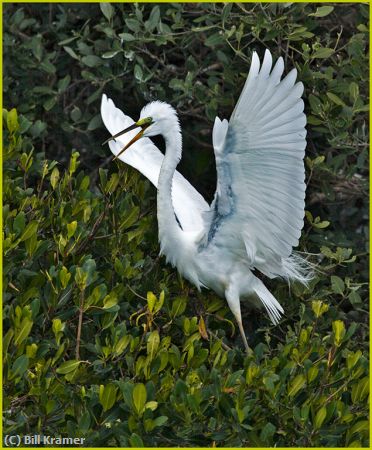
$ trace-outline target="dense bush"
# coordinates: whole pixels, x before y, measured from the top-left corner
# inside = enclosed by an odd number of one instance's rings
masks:
[[[368,6],[355,4],[316,5],[312,4],[62,4],[4,4],[4,181],[3,185],[4,263],[4,432],[86,437],[86,446],[368,446],[368,262],[367,258],[368,126]],[[313,254],[312,261],[318,264],[315,279],[308,288],[294,284],[290,291],[282,281],[265,281],[284,306],[286,317],[274,328],[265,317],[242,306],[253,354],[245,356],[232,316],[224,301],[208,291],[198,292],[158,257],[155,191],[148,181],[122,163],[109,163],[107,147],[99,146],[107,137],[99,115],[101,93],[105,92],[135,118],[145,102],[157,98],[171,102],[180,113],[186,152],[181,169],[209,200],[213,195],[215,179],[210,135],[214,116],[229,117],[245,79],[253,48],[261,54],[267,46],[275,56],[284,55],[287,70],[295,66],[304,85],[308,124],[307,173],[308,187],[306,221],[300,248]]]

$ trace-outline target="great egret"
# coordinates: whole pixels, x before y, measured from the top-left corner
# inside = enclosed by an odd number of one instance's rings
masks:
[[[272,322],[277,324],[284,310],[262,281],[252,273],[255,268],[269,278],[280,277],[305,283],[312,277],[308,263],[291,249],[298,245],[303,225],[305,190],[303,161],[306,142],[304,105],[302,100],[303,86],[301,82],[296,82],[297,72],[295,68],[281,81],[285,63],[280,56],[272,69],[272,55],[267,49],[261,67],[258,55],[254,51],[247,80],[229,122],[216,117],[212,135],[217,171],[217,186],[213,202],[210,207],[203,198],[176,169],[181,157],[182,143],[180,127],[176,111],[168,104],[158,101],[151,102],[142,109],[139,120],[135,122],[116,108],[113,102],[103,95],[101,110],[103,121],[112,136],[108,141],[112,152],[118,158],[142,172],[157,188],[157,213],[161,253],[181,274],[198,288],[210,288],[226,300],[237,321],[245,347],[249,349],[241,318],[240,300],[246,299],[256,306],[265,308]],[[164,157],[148,137],[162,135],[167,143]]]

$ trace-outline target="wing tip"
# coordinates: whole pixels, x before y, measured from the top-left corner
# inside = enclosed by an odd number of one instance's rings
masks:
[[[101,109],[100,107],[101,116],[105,126],[107,127],[105,122],[108,117],[108,99],[106,95],[107,94],[102,94],[101,103]]]

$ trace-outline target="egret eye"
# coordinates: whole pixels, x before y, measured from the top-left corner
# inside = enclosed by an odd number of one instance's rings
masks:
[[[138,126],[144,126],[146,127],[152,124],[153,122],[153,121],[152,117],[148,117],[141,119],[135,124]]]

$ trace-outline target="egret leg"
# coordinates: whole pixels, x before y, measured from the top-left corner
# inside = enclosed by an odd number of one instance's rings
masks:
[[[234,286],[230,285],[225,292],[225,296],[229,306],[234,315],[239,327],[239,328],[243,341],[246,351],[248,354],[252,352],[248,344],[243,326],[241,314],[240,299],[238,290]]]
[[[249,346],[247,341],[245,333],[241,319],[240,321],[237,319],[238,324],[239,328],[243,341],[247,354],[250,354],[252,351]]]

